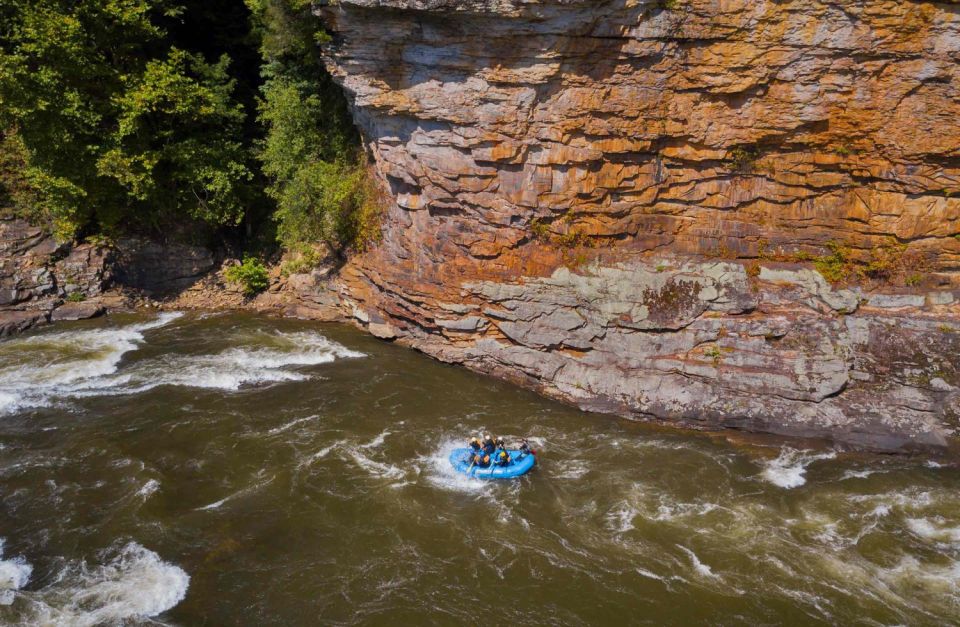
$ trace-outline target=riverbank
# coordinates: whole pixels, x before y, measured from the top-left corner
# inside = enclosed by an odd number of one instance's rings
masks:
[[[285,276],[279,263],[270,269],[270,287],[252,299],[223,278],[224,264],[237,263],[202,248],[131,240],[106,248],[88,244],[59,248],[23,224],[0,223],[5,255],[7,304],[0,311],[0,328],[7,334],[38,324],[136,310],[244,310],[284,317],[352,323],[381,339],[398,342],[439,359],[501,378],[588,410],[697,429],[733,429],[831,441],[851,447],[887,452],[925,450],[955,455],[960,376],[960,305],[951,289],[884,292],[831,286],[818,272],[801,264],[766,261],[752,264],[671,256],[597,261],[518,281],[464,283],[459,293],[394,294],[389,302],[367,286],[375,279],[350,263],[337,273],[326,267]],[[419,314],[402,317],[400,304]]]

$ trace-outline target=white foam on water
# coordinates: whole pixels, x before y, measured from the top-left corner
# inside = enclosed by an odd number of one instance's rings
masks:
[[[762,475],[765,480],[781,488],[790,489],[804,485],[806,481],[805,475],[808,466],[814,462],[820,460],[832,459],[836,457],[836,453],[832,451],[824,453],[815,453],[808,451],[802,451],[790,448],[784,448],[776,459],[766,462]]]
[[[116,393],[142,392],[164,385],[236,391],[244,386],[268,383],[305,380],[310,377],[296,368],[330,363],[341,358],[357,358],[366,356],[327,339],[319,333],[307,332],[288,333],[278,332],[266,338],[273,345],[268,347],[234,347],[216,354],[202,355],[171,355],[139,364],[112,386]]]
[[[937,516],[932,519],[928,518],[907,518],[905,521],[911,532],[922,538],[939,542],[951,544],[960,545],[960,526],[951,526],[944,518]]]
[[[44,334],[11,340],[2,345],[2,352],[18,356],[11,365],[0,368],[0,412],[9,413],[26,408],[49,406],[54,400],[75,390],[95,388],[102,384],[104,378],[115,373],[124,355],[137,349],[144,341],[144,332],[165,326],[182,316],[182,312],[167,312],[148,322],[112,328],[88,329]]]
[[[647,578],[656,580],[661,581],[666,581],[668,580],[664,577],[651,572],[645,569],[637,567],[639,568],[635,568],[635,572],[640,575]]]
[[[119,549],[101,565],[91,567],[85,562],[71,563],[54,578],[54,582],[42,590],[21,593],[30,601],[20,625],[53,625],[75,627],[87,627],[124,624],[157,616],[177,605],[185,596],[191,579],[184,570],[163,560],[155,553],[132,541]]]
[[[10,605],[14,601],[17,591],[24,587],[30,579],[33,568],[23,557],[3,558],[5,539],[0,537],[0,605]]]
[[[144,332],[165,326],[184,315],[179,312],[167,312],[148,322],[112,328],[89,329],[46,334],[13,340],[0,346],[0,364],[5,354],[17,356],[12,366],[0,367],[0,413],[9,413],[30,407],[48,406],[59,399],[141,393],[164,385],[235,391],[244,386],[266,383],[303,380],[310,377],[299,368],[333,362],[338,359],[364,357],[363,353],[351,350],[315,332],[262,333],[253,338],[243,338],[256,344],[230,348],[216,354],[186,355],[169,354],[153,359],[139,361],[120,370],[123,356],[139,348],[145,341]]]
[[[863,503],[872,504],[876,507],[884,507],[888,508],[897,507],[905,511],[913,511],[922,510],[935,505],[944,498],[953,498],[945,495],[934,496],[929,490],[908,489],[899,491],[887,492],[876,494],[859,494],[849,495],[844,498],[853,503]]]
[[[688,555],[695,571],[703,577],[712,578],[720,578],[720,576],[714,573],[710,567],[702,563],[696,554],[692,550],[678,544],[676,546]]]
[[[928,617],[932,617],[931,611],[955,616],[956,609],[960,603],[960,561],[950,560],[947,564],[922,562],[912,555],[902,555],[898,563],[887,568],[863,561],[842,562],[836,558],[829,558],[838,572],[846,576],[859,594],[868,594],[895,607],[907,608]]]
[[[315,462],[326,457],[330,452],[344,444],[346,442],[341,440],[319,450],[299,462],[297,466],[298,470]]]
[[[391,431],[387,430],[384,430],[369,442],[365,444],[360,445],[360,448],[367,449],[373,449],[378,448],[383,445],[387,436],[391,434]]]
[[[589,472],[591,468],[585,461],[579,460],[564,460],[560,471],[555,476],[561,479],[569,479],[574,480],[579,479]]]
[[[196,509],[201,511],[218,509],[226,503],[237,498],[256,491],[272,482],[275,477],[275,475],[265,480],[257,482],[247,487],[237,491],[219,500],[198,508]],[[261,472],[259,476],[263,476]]]
[[[709,502],[703,503],[691,503],[663,502],[661,498],[661,503],[658,507],[653,519],[657,521],[671,521],[679,518],[683,518],[693,516],[703,516],[719,508],[718,504]]]
[[[160,488],[160,482],[154,479],[150,479],[137,491],[137,495],[141,497],[145,501]]]
[[[786,588],[779,585],[774,585],[775,589],[780,591],[781,593],[799,603],[801,607],[806,606],[814,607],[820,615],[819,618],[831,619],[833,614],[822,605],[825,603],[829,603],[829,601],[818,595],[806,591]]]
[[[880,577],[906,594],[913,590],[921,590],[926,594],[941,598],[945,605],[949,605],[955,608],[960,604],[960,561],[953,560],[947,565],[938,565],[921,562],[913,556],[904,556],[894,568],[880,569]]]
[[[361,452],[359,447],[346,447],[345,451],[349,458],[353,460],[357,466],[364,470],[374,477],[391,479],[396,480],[403,479],[407,473],[403,469],[392,465],[379,462],[368,457]]]
[[[317,414],[305,417],[296,419],[282,425],[269,430],[266,434],[270,435],[275,435],[289,430],[298,425],[315,420],[320,417]]]
[[[0,391],[0,414],[7,413],[12,413],[20,409],[21,407],[20,397],[12,393]]]
[[[606,514],[607,525],[613,531],[617,533],[625,533],[635,528],[633,522],[634,518],[639,514],[639,511],[624,500]]]
[[[490,482],[457,472],[450,463],[449,457],[453,450],[464,446],[462,440],[456,439],[446,439],[433,448],[433,453],[418,458],[418,463],[421,468],[426,470],[426,481],[436,487],[449,491],[469,493],[480,493],[492,489]]]

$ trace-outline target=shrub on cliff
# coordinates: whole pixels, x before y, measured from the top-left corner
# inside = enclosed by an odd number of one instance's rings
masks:
[[[226,270],[224,275],[227,280],[242,287],[244,295],[249,296],[253,296],[265,290],[269,285],[269,281],[267,269],[261,261],[253,257],[244,257],[243,262],[239,265],[231,266]]]

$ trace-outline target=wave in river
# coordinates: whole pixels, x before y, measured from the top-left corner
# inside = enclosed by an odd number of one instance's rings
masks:
[[[816,453],[808,451],[802,451],[790,448],[784,448],[776,459],[767,462],[762,475],[764,479],[782,488],[790,489],[802,486],[806,483],[806,471],[808,466],[818,460],[832,459],[836,457],[836,452]]]
[[[144,341],[144,332],[164,326],[184,315],[178,312],[162,313],[156,320],[143,323],[109,328],[59,332],[14,339],[0,345],[0,356],[7,365],[0,369],[0,413],[10,413],[26,407],[46,406],[62,392],[94,385],[104,377],[116,372],[124,355],[137,349]]]
[[[270,337],[272,346],[260,347],[234,347],[216,354],[204,355],[173,355],[140,363],[108,382],[117,393],[139,393],[164,385],[216,389],[233,391],[245,386],[265,383],[303,380],[308,378],[307,374],[297,371],[298,367],[313,366],[332,362],[339,358],[360,358],[364,354],[350,350],[316,333],[309,332],[293,333],[278,332]]]
[[[274,332],[241,339],[244,345],[230,348],[215,354],[168,354],[152,359],[145,359],[126,365],[121,363],[124,356],[146,344],[144,332],[166,326],[183,315],[179,313],[164,313],[151,322],[104,329],[91,329],[45,334],[10,341],[0,346],[0,357],[8,356],[10,365],[0,369],[0,413],[10,413],[24,408],[46,406],[64,398],[140,393],[163,385],[218,389],[232,391],[248,385],[307,379],[308,375],[297,368],[328,363],[340,358],[353,358],[364,356],[313,332]]]
[[[0,605],[10,605],[15,597],[15,591],[19,590],[27,584],[32,573],[32,567],[22,556],[8,559],[3,558],[4,539],[0,538]]]
[[[21,591],[12,593],[10,602],[19,605],[20,625],[67,625],[73,627],[91,627],[95,625],[120,624],[154,617],[174,607],[185,597],[190,578],[184,570],[163,560],[155,553],[133,541],[105,555],[105,563],[92,567],[83,561],[69,564],[56,575],[50,585],[38,591]]]

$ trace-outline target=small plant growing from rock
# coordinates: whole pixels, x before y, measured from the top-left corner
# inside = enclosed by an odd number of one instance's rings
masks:
[[[727,245],[725,241],[720,241],[716,248],[706,253],[708,257],[723,259],[736,259],[738,255]]]
[[[833,151],[836,155],[841,156],[849,156],[852,152],[851,147],[845,142],[843,142],[833,147]]]
[[[254,257],[246,256],[241,264],[228,268],[225,273],[225,278],[229,281],[240,285],[245,296],[253,296],[263,291],[269,286],[269,282],[267,270],[263,263]]]
[[[290,258],[284,261],[281,267],[281,272],[285,277],[294,274],[306,273],[320,265],[324,260],[324,256],[315,248],[308,245],[299,245],[293,250]]]
[[[715,345],[711,345],[703,349],[703,355],[713,360],[714,365],[718,365],[722,356],[722,352],[719,346]]]
[[[829,242],[827,245],[830,250],[830,254],[817,258],[814,262],[814,266],[827,281],[831,283],[838,283],[844,280],[848,277],[850,270],[848,266],[850,254],[849,248],[837,242]]]
[[[534,218],[529,225],[530,232],[536,240],[544,242],[549,240],[550,232],[547,224],[539,218]]]
[[[758,151],[754,148],[741,146],[737,146],[729,153],[729,157],[734,169],[741,172],[748,172],[752,171],[759,157]]]
[[[86,295],[79,291],[75,291],[70,293],[66,298],[66,301],[74,303],[82,302],[86,300]]]
[[[557,237],[556,240],[556,244],[562,248],[566,248],[568,249],[582,247],[591,247],[589,238],[585,233],[575,230],[571,230],[564,234]]]
[[[656,269],[655,267],[657,273],[661,273],[665,271],[666,269],[666,265],[662,263],[658,264],[657,263]]]
[[[665,10],[671,11],[679,9],[681,6],[681,0],[659,0],[659,6]]]
[[[912,273],[906,277],[904,281],[906,285],[912,287],[917,286],[921,284],[923,280],[923,275],[919,273]]]

